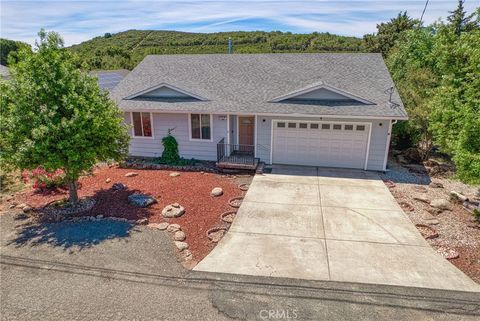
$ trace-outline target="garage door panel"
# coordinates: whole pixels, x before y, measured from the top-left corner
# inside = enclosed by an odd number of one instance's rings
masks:
[[[274,163],[334,167],[359,168],[363,168],[365,163],[368,135],[368,125],[365,126],[365,130],[361,131],[355,130],[356,126],[352,123],[354,130],[346,130],[343,123],[340,130],[333,130],[333,123],[337,129],[339,122],[332,123],[318,122],[318,128],[299,128],[299,124],[297,121],[296,128],[277,128],[274,122],[272,154]],[[328,124],[331,126],[323,126],[330,129],[323,129],[322,124]],[[346,128],[352,128],[350,125]]]

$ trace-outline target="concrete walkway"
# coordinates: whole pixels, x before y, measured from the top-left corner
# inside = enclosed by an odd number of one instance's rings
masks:
[[[256,175],[228,233],[208,256],[196,266],[194,270],[264,276],[270,276],[316,280],[326,280],[407,286],[468,291],[480,291],[480,287],[431,248],[404,213],[377,174],[363,171],[305,167],[275,166],[271,174]]]

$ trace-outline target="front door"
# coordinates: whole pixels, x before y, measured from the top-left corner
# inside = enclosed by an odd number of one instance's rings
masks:
[[[253,153],[254,149],[254,136],[255,116],[239,116],[239,151],[244,152],[249,152]]]

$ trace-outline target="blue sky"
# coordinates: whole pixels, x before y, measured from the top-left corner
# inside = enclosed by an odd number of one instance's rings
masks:
[[[59,1],[33,0],[0,0],[0,37],[24,41],[33,44],[39,29],[43,27],[48,30],[54,30],[61,33],[67,45],[78,43],[108,32],[113,33],[130,29],[175,30],[197,32],[272,30],[290,31],[296,33],[310,32],[314,31],[356,36],[360,37],[366,33],[374,32],[377,23],[390,19],[400,11],[407,10],[411,16],[419,18],[425,4],[425,0],[343,1],[309,0],[311,1],[271,0],[245,0],[241,1],[209,0],[172,1],[164,0],[149,1],[139,0],[95,0],[65,0]],[[427,24],[447,16],[449,10],[453,10],[457,4],[457,0],[430,0],[424,19]],[[480,0],[466,0],[465,8],[469,11],[480,5]]]

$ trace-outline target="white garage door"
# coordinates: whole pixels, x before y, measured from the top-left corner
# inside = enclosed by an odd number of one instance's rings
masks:
[[[276,121],[275,121],[273,123],[273,144],[272,163],[317,166],[351,168],[358,168],[363,169],[365,165],[369,131],[369,124],[362,123],[324,122]]]

